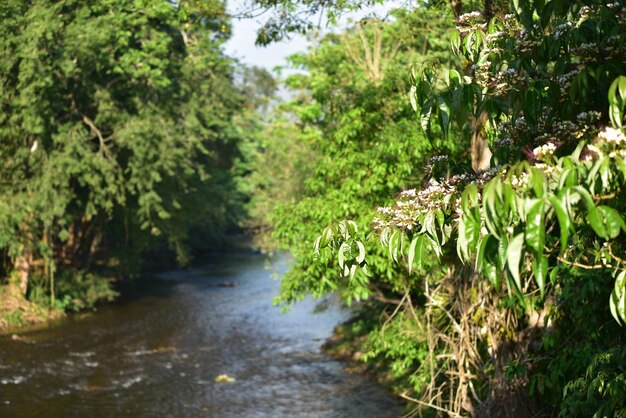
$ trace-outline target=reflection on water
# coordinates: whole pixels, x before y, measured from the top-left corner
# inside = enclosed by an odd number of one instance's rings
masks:
[[[398,417],[402,408],[389,394],[363,377],[346,373],[343,364],[320,354],[319,347],[346,314],[330,301],[325,301],[323,309],[310,299],[302,302],[286,315],[270,305],[279,284],[264,266],[264,257],[247,254],[210,259],[204,268],[173,272],[136,282],[119,302],[85,318],[65,321],[49,329],[26,333],[16,342],[9,337],[0,337],[0,417],[311,417]],[[223,373],[234,379],[232,383],[216,383],[215,378]],[[285,259],[277,260],[280,269],[284,269]]]

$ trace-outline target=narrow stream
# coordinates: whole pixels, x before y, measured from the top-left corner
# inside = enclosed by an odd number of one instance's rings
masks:
[[[120,301],[83,318],[75,317],[45,329],[22,334],[17,341],[8,336],[0,337],[0,417],[88,417],[347,417],[368,418],[399,417],[402,412],[401,405],[387,392],[362,376],[346,373],[344,364],[321,354],[319,348],[335,326],[348,316],[332,300],[320,301],[304,300],[286,315],[270,303],[280,286],[275,276],[286,268],[286,258],[275,259],[274,271],[267,269],[265,257],[249,254],[212,257],[202,268],[167,273],[135,282]],[[222,373],[234,378],[234,382],[216,382],[215,378]]]

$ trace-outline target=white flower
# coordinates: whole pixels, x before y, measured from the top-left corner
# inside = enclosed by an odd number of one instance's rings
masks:
[[[604,130],[600,131],[598,135],[598,138],[603,140],[609,143],[617,144],[626,141],[626,136],[621,130],[610,127],[605,127]]]
[[[479,18],[481,15],[481,13],[477,11],[473,11],[475,12],[466,13],[459,16],[459,21],[464,22],[468,21],[472,19]]]
[[[527,185],[528,183],[528,176],[526,172],[524,172],[519,176],[513,175],[511,178],[511,185],[514,187],[523,187]]]
[[[550,156],[553,155],[556,150],[556,145],[550,142],[548,143],[543,145],[535,148],[533,151],[534,156],[538,159],[542,159],[546,157],[546,156]]]

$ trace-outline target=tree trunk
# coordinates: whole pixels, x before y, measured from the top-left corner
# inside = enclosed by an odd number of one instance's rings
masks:
[[[29,247],[25,246],[21,254],[15,259],[14,264],[15,270],[18,275],[19,281],[18,285],[21,292],[25,297],[28,289],[28,281],[31,267],[32,263],[32,251]]]
[[[476,173],[488,170],[490,167],[492,154],[488,146],[484,131],[484,127],[487,121],[487,112],[483,111],[479,117],[474,121],[472,130],[471,149],[472,167]]]
[[[451,0],[450,3],[454,14],[457,20],[462,13],[462,11],[463,4],[462,0]]]
[[[493,0],[485,0],[484,2],[483,15],[484,19],[488,22],[493,18],[494,14]]]

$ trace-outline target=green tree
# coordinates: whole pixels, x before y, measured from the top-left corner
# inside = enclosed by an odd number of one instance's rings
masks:
[[[104,1],[9,1],[0,4],[0,86],[0,247],[8,260],[3,269],[16,272],[22,289],[26,293],[29,274],[66,268],[84,270],[103,263],[133,259],[162,240],[185,261],[190,229],[205,231],[217,237],[238,221],[242,201],[233,180],[233,161],[239,154],[239,136],[230,123],[242,100],[232,82],[232,63],[222,53],[221,46],[229,32],[222,1],[192,2],[110,0]]]
[[[417,268],[427,306],[424,317],[430,354],[424,362],[431,370],[431,382],[418,390],[418,403],[453,415],[468,414],[479,416],[584,415],[623,415],[623,372],[617,365],[622,354],[626,274],[623,255],[624,151],[626,136],[623,130],[626,83],[623,46],[625,9],[620,2],[519,2],[514,3],[510,12],[485,21],[485,10],[460,16],[453,48],[469,63],[464,74],[453,69],[425,67],[415,72],[412,102],[429,137],[435,137],[484,117],[482,132],[494,154],[491,170],[477,173],[453,169],[449,175],[434,178],[428,185],[403,192],[393,205],[381,208],[374,226],[388,252],[399,262],[397,278]],[[359,245],[359,238],[330,227],[320,236],[317,252],[340,255],[340,269],[346,264],[366,269],[368,263],[353,253],[341,256],[345,243]],[[440,126],[440,132],[432,132],[432,126]]]
[[[401,192],[393,204],[379,208],[373,228],[395,266],[376,272],[383,263],[363,230],[363,221],[371,212],[353,197],[347,207],[332,199],[336,219],[349,219],[324,229],[314,244],[319,266],[299,265],[308,235],[297,228],[303,223],[316,224],[318,212],[296,208],[308,217],[289,225],[285,237],[296,254],[296,271],[316,272],[286,279],[284,297],[288,300],[306,290],[317,294],[342,287],[347,298],[368,296],[361,285],[374,270],[374,281],[384,278],[393,288],[410,286],[380,334],[370,336],[372,353],[394,353],[416,360],[399,363],[431,381],[416,380],[414,400],[420,409],[452,416],[620,416],[624,415],[623,325],[626,320],[626,276],[623,237],[626,227],[622,214],[624,210],[626,71],[624,65],[625,9],[622,1],[514,1],[509,4],[498,1],[462,2],[429,2],[428,8],[450,5],[459,31],[452,41],[453,49],[465,63],[464,70],[428,64],[414,70],[411,100],[426,137],[433,141],[472,136],[472,150],[464,156],[465,164],[447,164],[445,158],[437,157],[445,169],[429,173],[428,181],[404,178],[419,187]],[[373,204],[384,201],[367,194],[371,187],[382,188],[386,178],[376,178],[376,185],[364,182],[357,172],[344,172],[343,184],[367,184],[366,197]],[[329,2],[332,13],[367,2]],[[372,60],[354,61],[377,84],[376,71],[367,70]],[[334,81],[335,70],[312,86],[318,90]],[[331,158],[320,160],[320,170],[332,175],[334,166]],[[423,341],[428,353],[415,349],[408,335]],[[299,29],[307,26],[288,18],[284,29]],[[332,191],[338,186],[320,181],[319,190]],[[399,325],[408,319],[414,323],[414,333]],[[338,265],[338,276],[327,272],[330,264]],[[327,141],[334,136],[322,128],[320,137]],[[312,114],[323,122],[325,108]],[[362,121],[367,114],[356,114],[350,121]],[[369,149],[353,149],[353,153],[367,155]],[[293,2],[279,1],[281,7],[294,7]],[[382,161],[372,158],[373,167],[380,167]],[[475,148],[490,151],[476,156]],[[340,161],[354,161],[351,153]]]
[[[339,288],[350,289],[345,294],[348,300],[366,298],[371,292],[368,274],[381,278],[389,277],[390,262],[375,246],[370,248],[381,262],[370,264],[371,272],[342,280],[332,271],[316,262],[308,249],[321,228],[330,224],[337,216],[351,219],[362,229],[372,222],[371,208],[386,201],[404,185],[419,180],[425,173],[426,154],[433,148],[441,152],[456,152],[461,148],[451,141],[428,141],[420,132],[408,99],[408,71],[413,63],[430,59],[446,60],[445,49],[445,21],[426,10],[418,10],[414,13],[399,12],[394,23],[367,21],[342,34],[332,34],[323,39],[317,49],[309,53],[292,57],[292,64],[308,71],[288,78],[288,84],[299,93],[289,110],[297,118],[295,123],[302,131],[301,142],[315,151],[315,170],[305,181],[296,202],[280,202],[272,216],[276,238],[296,255],[295,266],[283,280],[283,292],[280,300],[286,302],[299,299],[308,291],[318,295]],[[428,28],[442,29],[443,36],[436,41],[429,37],[428,29],[421,29],[417,22],[428,23]]]

